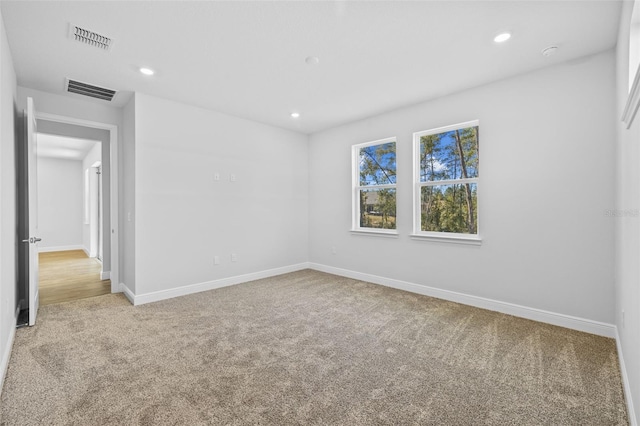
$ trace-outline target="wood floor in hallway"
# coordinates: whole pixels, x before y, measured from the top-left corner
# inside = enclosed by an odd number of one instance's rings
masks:
[[[39,254],[40,278],[39,284],[40,300],[40,306],[108,294],[111,292],[111,280],[100,280],[101,267],[100,262],[94,258],[89,258],[83,250],[69,250],[71,251],[45,252]]]

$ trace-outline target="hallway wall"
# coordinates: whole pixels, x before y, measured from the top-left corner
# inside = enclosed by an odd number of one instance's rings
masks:
[[[70,160],[55,158],[39,157],[37,162],[38,172],[38,204],[39,232],[42,240],[39,244],[40,251],[53,251],[78,249],[83,247],[82,235],[83,231],[83,181],[82,162],[78,160]]]

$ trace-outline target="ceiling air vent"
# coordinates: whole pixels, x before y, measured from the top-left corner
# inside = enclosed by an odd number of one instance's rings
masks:
[[[81,82],[75,80],[67,79],[66,82],[66,88],[67,92],[83,95],[108,101],[112,101],[113,98],[117,91]]]
[[[69,36],[76,41],[101,49],[106,51],[110,51],[113,41],[111,38],[79,26],[72,24],[70,24]]]

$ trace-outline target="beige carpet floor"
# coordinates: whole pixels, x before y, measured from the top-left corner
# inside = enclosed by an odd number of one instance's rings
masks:
[[[7,425],[338,425],[627,425],[627,418],[614,340],[309,270],[136,307],[118,294],[41,307],[37,326],[18,330],[1,399],[0,423]]]

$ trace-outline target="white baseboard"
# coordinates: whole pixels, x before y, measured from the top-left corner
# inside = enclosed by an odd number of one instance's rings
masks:
[[[84,250],[83,246],[81,245],[70,245],[66,246],[62,246],[46,247],[39,246],[38,249],[39,252],[54,252],[61,251],[80,250]]]
[[[428,296],[499,312],[536,321],[542,322],[606,337],[616,338],[615,325],[547,311],[495,300],[408,282],[324,265],[310,262],[311,269],[394,288]]]
[[[110,279],[110,271],[102,271],[100,274],[100,278],[101,280],[105,280]]]
[[[81,247],[81,248],[85,253],[88,256],[86,257],[91,257],[89,251],[86,247]]]
[[[617,327],[615,327],[615,336],[617,347],[618,356],[620,367],[620,371],[622,379],[625,398],[627,406],[627,412],[630,426],[638,426],[637,419],[635,413],[632,395],[630,385],[629,378],[627,374],[626,366],[624,360],[620,338]]]
[[[17,321],[18,316],[20,309],[19,307],[16,309],[7,344],[1,358],[0,365],[0,395],[3,388],[4,382],[8,368],[13,345],[15,337]]]
[[[124,293],[125,297],[134,305],[135,305],[135,296],[133,292],[128,288],[126,284],[122,283],[120,283],[120,291]]]
[[[136,295],[130,294],[133,298],[132,303],[135,305],[139,305],[191,294],[238,284],[250,281],[266,278],[310,268],[307,262],[303,263],[276,268],[258,272],[241,275],[200,283],[185,286],[171,289]],[[125,294],[131,300],[130,296],[126,294],[127,289],[125,285]]]

